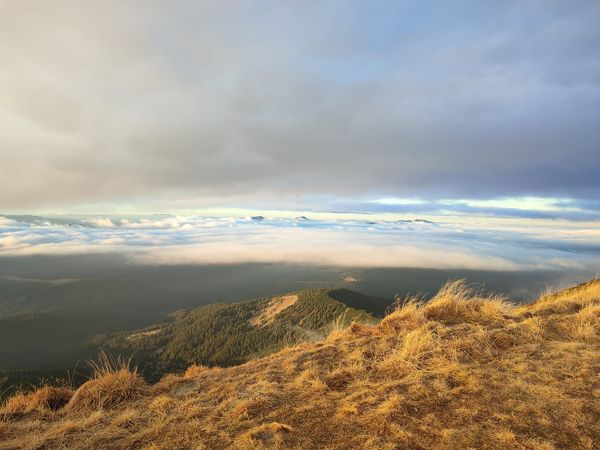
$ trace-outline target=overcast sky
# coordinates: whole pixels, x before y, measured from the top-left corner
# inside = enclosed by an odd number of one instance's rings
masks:
[[[543,212],[546,197],[553,204],[599,212],[600,167],[600,1],[569,0],[352,2],[348,1],[220,1],[0,0],[0,211],[77,210],[81,208],[155,210],[210,207],[371,210],[397,210],[405,199],[491,207],[498,205],[477,200],[532,197]]]

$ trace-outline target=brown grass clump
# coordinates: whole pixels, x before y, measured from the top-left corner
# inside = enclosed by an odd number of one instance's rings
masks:
[[[0,449],[29,448],[60,449],[248,449],[265,448],[296,449],[526,449],[596,449],[600,442],[600,281],[595,281],[544,297],[530,304],[515,307],[500,297],[483,295],[460,282],[449,283],[429,302],[409,298],[379,324],[372,327],[356,325],[334,332],[322,342],[289,347],[279,353],[235,367],[209,369],[193,365],[182,375],[169,375],[152,387],[147,387],[137,374],[126,365],[103,362],[92,379],[78,389],[65,408],[26,415],[0,423]],[[19,395],[5,403],[4,408],[25,402]]]
[[[575,339],[577,339],[593,341],[600,337],[600,304],[588,304],[584,306],[573,316],[572,321],[566,322],[564,328],[567,333]]]
[[[467,285],[464,280],[458,280],[447,283],[433,299],[424,306],[423,311],[427,318],[439,321],[448,324],[478,322],[492,322],[502,320],[506,314],[510,311],[511,306],[503,297],[497,296],[481,296],[472,288]]]
[[[34,412],[44,412],[55,411],[63,407],[69,402],[73,395],[73,390],[67,387],[59,387],[46,385],[28,393],[24,393],[20,392],[9,398],[2,408],[3,414],[28,414]]]
[[[198,375],[207,370],[211,370],[206,366],[197,364],[193,364],[186,369],[183,374],[183,378],[192,378]]]
[[[92,378],[77,389],[67,405],[68,409],[73,410],[113,408],[125,402],[130,402],[139,399],[146,391],[147,386],[142,377],[138,374],[136,369],[130,368],[129,361],[120,359],[112,359],[104,353],[100,353],[99,361],[90,363],[93,369]]]
[[[257,426],[241,436],[236,443],[238,448],[246,448],[250,449],[265,448],[286,448],[286,435],[292,432],[292,428],[288,425],[275,422],[264,424]]]

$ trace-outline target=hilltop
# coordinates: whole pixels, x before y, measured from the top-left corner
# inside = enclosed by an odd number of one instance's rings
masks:
[[[459,449],[470,448],[550,450],[560,448],[594,449],[600,440],[600,281],[594,281],[539,299],[529,304],[516,306],[497,296],[484,296],[459,282],[449,283],[430,302],[408,299],[376,325],[353,324],[328,335],[324,340],[288,347],[274,354],[230,368],[210,368],[194,365],[181,375],[168,375],[152,386],[126,364],[105,359],[96,367],[95,376],[76,390],[65,387],[44,387],[30,394],[17,395],[3,404],[0,427],[0,449],[29,448],[68,449],[219,449],[223,448],[374,449]]]
[[[279,296],[267,297],[230,304],[218,303],[173,313],[164,322],[141,329],[97,337],[90,342],[91,346],[113,355],[133,356],[133,362],[141,368],[146,378],[152,380],[168,372],[183,370],[190,365],[196,363],[212,366],[229,366],[243,363],[304,341],[314,341],[322,339],[335,329],[343,328],[355,322],[373,325],[381,319],[394,300],[370,296],[344,289],[308,289]]]

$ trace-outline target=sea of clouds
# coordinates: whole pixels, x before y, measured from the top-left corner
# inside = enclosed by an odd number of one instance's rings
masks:
[[[220,264],[258,262],[304,264],[346,267],[412,267],[419,268],[505,270],[575,270],[596,271],[600,270],[600,225],[593,222],[509,219],[478,217],[442,217],[432,221],[417,219],[389,220],[326,219],[261,217],[208,217],[193,215],[154,215],[130,217],[72,217],[0,216],[0,257],[48,254],[78,254],[117,253],[126,255],[134,264]]]

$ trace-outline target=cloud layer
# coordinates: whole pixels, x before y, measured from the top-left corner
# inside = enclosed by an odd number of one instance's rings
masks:
[[[345,267],[412,267],[419,268],[513,270],[561,269],[593,271],[600,270],[600,227],[595,223],[482,218],[447,217],[444,221],[406,220],[352,220],[345,218],[326,220],[250,217],[240,218],[160,215],[128,218],[110,217],[47,218],[37,217],[0,217],[0,256],[50,254],[121,253],[137,264],[211,264],[253,262],[270,262]]]
[[[51,2],[0,1],[0,174],[0,209],[21,210],[91,204],[111,207],[118,204],[182,207],[215,205],[301,207],[317,205],[323,196],[341,199],[418,196],[434,199],[536,195],[594,200],[600,193],[600,58],[600,3],[525,0],[501,2],[284,2],[94,1],[59,0]]]

